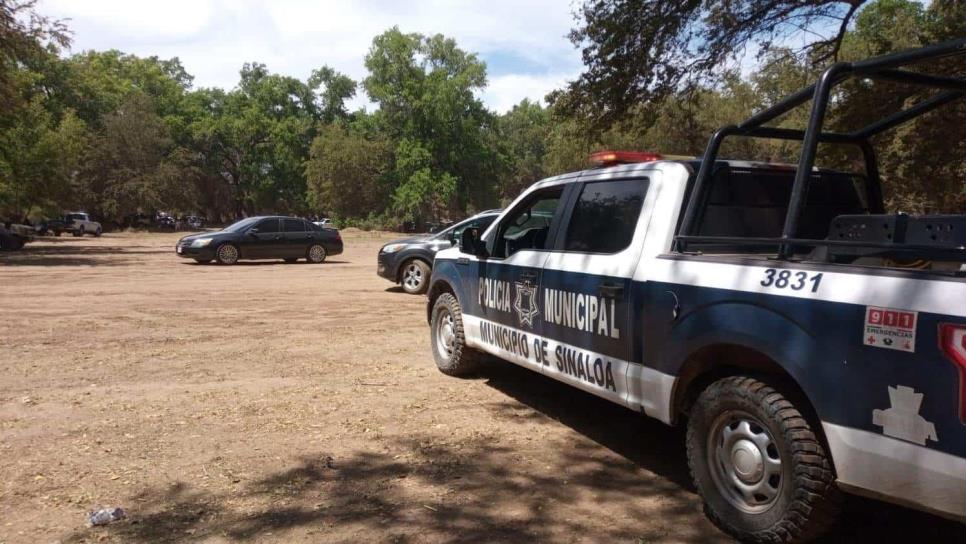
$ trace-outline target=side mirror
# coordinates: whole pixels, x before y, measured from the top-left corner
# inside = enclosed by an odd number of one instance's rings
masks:
[[[459,245],[460,252],[473,255],[482,258],[486,258],[487,254],[485,245],[479,238],[479,228],[465,228],[461,234]]]

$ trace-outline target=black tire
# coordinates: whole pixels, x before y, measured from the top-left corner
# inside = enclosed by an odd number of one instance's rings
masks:
[[[223,265],[233,265],[238,262],[240,255],[238,247],[231,243],[225,243],[218,246],[215,253],[217,262]]]
[[[54,236],[56,237],[60,237],[62,235],[63,231],[59,230],[55,230],[54,232]]]
[[[313,244],[306,249],[306,259],[309,263],[320,264],[326,260],[327,256],[327,251],[323,245],[319,244]]]
[[[444,293],[438,298],[433,306],[431,324],[431,347],[437,367],[442,373],[452,376],[463,376],[475,373],[480,369],[484,360],[484,354],[466,346],[461,309],[460,305],[456,297],[449,293]],[[441,331],[449,326],[452,336],[448,340]]]
[[[77,228],[72,231],[72,235],[75,237],[79,237],[83,236],[84,232],[83,232],[82,228]]]
[[[96,237],[100,237],[102,234],[102,228],[100,227],[98,227],[94,233],[95,238]]]
[[[766,383],[750,377],[730,377],[715,382],[700,394],[690,414],[686,438],[688,459],[692,477],[703,500],[705,513],[722,530],[743,542],[770,544],[807,542],[821,535],[834,523],[840,508],[841,494],[836,486],[831,460],[806,417],[784,396]]]
[[[403,264],[400,270],[400,284],[406,293],[419,295],[427,292],[430,280],[431,270],[430,266],[425,262],[419,259],[411,259]]]
[[[296,263],[298,259],[296,258],[284,258],[283,260],[284,262],[289,264]]]

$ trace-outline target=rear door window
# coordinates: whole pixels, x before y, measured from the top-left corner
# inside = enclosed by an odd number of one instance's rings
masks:
[[[299,219],[284,219],[284,232],[289,233],[298,233],[305,232],[305,229],[303,221]]]
[[[629,246],[634,234],[648,186],[648,179],[623,180],[590,182],[584,185],[574,207],[567,230],[564,246],[565,251],[611,254],[624,250]]]

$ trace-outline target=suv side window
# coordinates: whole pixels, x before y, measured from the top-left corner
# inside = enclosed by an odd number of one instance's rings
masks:
[[[279,220],[272,218],[274,219],[265,219],[261,221],[254,227],[258,229],[258,233],[272,233],[279,232]]]
[[[648,179],[623,180],[590,182],[584,185],[574,207],[567,230],[564,249],[569,251],[610,254],[620,252],[629,246],[636,227],[648,186]]]
[[[289,233],[300,233],[305,231],[305,227],[301,219],[284,219],[284,232]]]
[[[522,249],[547,249],[550,226],[559,205],[563,192],[563,186],[537,191],[510,212],[500,225],[496,237],[493,256],[499,258],[505,258]]]
[[[459,241],[463,231],[467,229],[479,229],[481,235],[497,216],[492,214],[492,216],[488,216],[467,222],[453,229],[449,235],[449,238],[456,243]]]

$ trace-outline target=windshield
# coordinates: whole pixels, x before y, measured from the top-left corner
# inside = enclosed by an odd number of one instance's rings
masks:
[[[251,226],[259,220],[259,218],[246,218],[224,228],[223,231],[230,232],[240,232],[246,229]]]

